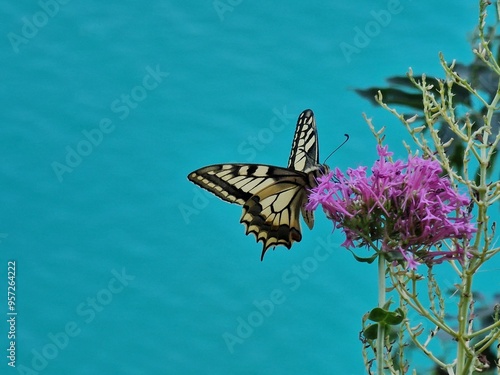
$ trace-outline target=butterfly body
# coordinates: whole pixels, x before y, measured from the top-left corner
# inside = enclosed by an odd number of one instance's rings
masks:
[[[243,206],[243,212],[240,222],[244,224],[246,229],[246,234],[253,233],[256,237],[257,242],[262,241],[263,245],[262,259],[269,248],[279,245],[283,245],[290,249],[294,241],[299,242],[302,237],[299,218],[301,211],[305,222],[312,229],[314,222],[313,212],[305,209],[310,189],[316,185],[316,178],[327,171],[328,167],[318,163],[319,154],[314,116],[312,110],[304,110],[299,117],[287,168],[258,164],[217,164],[201,168],[189,174],[188,179],[203,188],[211,192],[225,201]]]

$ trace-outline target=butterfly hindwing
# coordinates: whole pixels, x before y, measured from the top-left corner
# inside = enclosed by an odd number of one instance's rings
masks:
[[[301,212],[304,219],[310,229],[314,225],[314,219],[313,212],[305,209],[308,196],[308,190],[316,184],[315,179],[319,172],[317,133],[313,112],[305,109],[299,116],[287,168],[255,164],[218,164],[201,168],[189,174],[188,179],[203,188],[211,192],[227,202],[243,205],[243,212],[240,222],[244,224],[246,229],[246,234],[254,234],[257,241],[263,243],[262,259],[267,249],[279,245],[283,245],[290,249],[294,241],[298,242],[302,239],[299,217]]]
[[[284,179],[265,188],[254,195],[243,205],[243,213],[240,221],[246,226],[246,234],[253,233],[256,237],[257,241],[263,241],[263,251],[261,257],[262,260],[267,249],[273,246],[279,245],[283,245],[290,249],[294,241],[298,242],[302,239],[299,217],[300,208],[307,202],[307,195],[304,189],[303,181],[298,182],[293,180]]]

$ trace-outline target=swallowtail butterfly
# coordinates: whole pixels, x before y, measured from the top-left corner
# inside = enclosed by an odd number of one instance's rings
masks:
[[[305,208],[308,199],[309,189],[317,185],[316,178],[328,171],[328,166],[319,164],[319,151],[316,126],[313,111],[308,109],[301,113],[298,119],[287,168],[257,164],[219,164],[207,166],[192,172],[187,176],[189,180],[214,194],[225,201],[238,204],[243,206],[243,212],[240,222],[246,226],[246,234],[253,233],[258,241],[263,242],[262,260],[266,251],[271,247],[283,245],[290,249],[294,241],[300,242],[302,237],[299,219],[300,211],[308,227],[312,230],[314,223],[314,213]]]

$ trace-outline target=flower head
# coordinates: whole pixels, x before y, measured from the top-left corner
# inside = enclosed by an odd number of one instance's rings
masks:
[[[441,176],[442,170],[438,162],[410,155],[407,162],[386,160],[393,155],[386,147],[377,146],[378,158],[371,170],[371,175],[367,176],[367,168],[348,169],[345,175],[338,169],[318,179],[318,185],[311,192],[307,209],[314,209],[321,204],[328,217],[333,221],[336,228],[341,228],[346,237],[343,246],[347,248],[367,246],[377,249],[389,259],[406,262],[408,268],[415,269],[419,262],[438,263],[446,259],[464,260],[465,250],[457,244],[452,251],[430,251],[431,247],[446,239],[470,239],[476,230],[470,222],[470,216],[466,209],[470,200],[464,195],[460,195],[453,187],[449,179]]]

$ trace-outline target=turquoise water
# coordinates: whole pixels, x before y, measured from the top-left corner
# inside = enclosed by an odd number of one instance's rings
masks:
[[[423,1],[292,2],[271,4],[246,1],[162,2],[87,2],[44,0],[32,4],[3,3],[1,66],[1,174],[0,295],[6,296],[8,260],[16,261],[16,369],[9,367],[5,355],[0,362],[1,373],[50,374],[363,374],[358,336],[362,315],[376,303],[373,267],[357,264],[340,245],[342,238],[320,214],[313,232],[304,229],[302,242],[289,251],[281,247],[268,253],[264,262],[260,261],[261,245],[244,235],[239,219],[241,210],[204,193],[185,178],[190,171],[205,165],[224,162],[258,162],[285,166],[298,113],[312,107],[316,115],[323,158],[350,133],[351,139],[328,163],[344,168],[373,163],[376,145],[360,114],[365,111],[378,125],[391,127],[387,139],[396,153],[403,156],[402,133],[394,119],[357,96],[352,89],[382,84],[385,77],[405,73],[410,65],[416,71],[439,75],[438,50],[450,60],[472,61],[466,36],[473,30],[477,16],[475,2]],[[4,355],[9,345],[6,314],[0,339]],[[361,36],[357,30],[367,30],[371,36]],[[249,142],[257,136],[258,148]],[[8,311],[5,298],[1,310]]]

